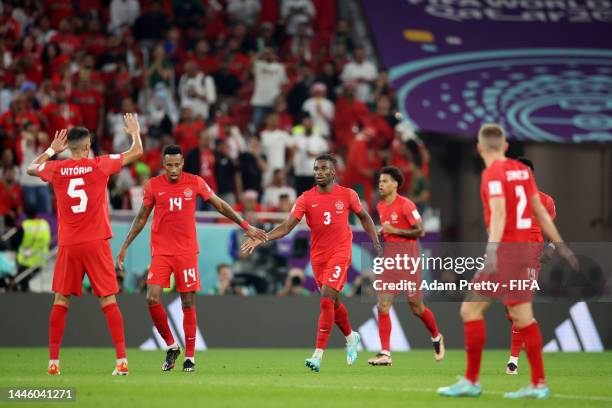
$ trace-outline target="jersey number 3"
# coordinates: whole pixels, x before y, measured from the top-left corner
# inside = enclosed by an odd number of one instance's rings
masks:
[[[85,212],[87,208],[88,199],[85,190],[76,188],[84,185],[84,181],[83,178],[75,178],[70,180],[67,193],[71,198],[80,198],[79,204],[71,206],[73,213],[81,213]]]

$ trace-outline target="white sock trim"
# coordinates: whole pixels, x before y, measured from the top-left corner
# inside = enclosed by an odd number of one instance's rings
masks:
[[[431,338],[432,342],[436,342],[440,341],[442,337],[441,334],[438,334],[438,336],[434,338],[433,337]]]
[[[312,358],[321,359],[322,359],[324,351],[324,349],[316,348],[313,353]]]
[[[391,356],[391,352],[388,350],[381,350],[379,354],[382,354],[390,357]]]
[[[60,363],[59,360],[49,360],[49,364],[48,365],[49,367],[54,364],[55,364],[58,368]]]
[[[519,361],[518,357],[510,356],[508,363],[508,364],[513,363],[517,366],[518,366],[518,361]]]
[[[181,347],[179,345],[175,340],[175,342],[168,346],[167,345],[167,350],[173,349],[177,349]]]
[[[195,356],[185,356],[184,360],[187,361],[185,360],[190,360],[191,362],[195,364]]]

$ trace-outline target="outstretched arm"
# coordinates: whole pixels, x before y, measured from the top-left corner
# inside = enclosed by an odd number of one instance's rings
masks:
[[[123,244],[117,257],[117,264],[121,272],[123,272],[123,264],[125,257],[127,249],[131,243],[138,235],[142,230],[146,224],[153,207],[152,206],[148,207],[143,203],[140,209],[132,224],[128,234]]]
[[[382,247],[380,243],[379,239],[373,220],[365,209],[362,208],[361,211],[357,212],[356,214],[360,221],[364,229],[372,241],[376,250],[378,256],[382,256]]]
[[[418,222],[418,223],[412,226],[411,228],[407,229],[396,228],[392,226],[388,223],[384,224],[379,232],[381,234],[384,232],[391,234],[397,235],[408,238],[421,238],[425,236],[425,232],[424,227],[422,222]]]
[[[242,218],[227,202],[215,195],[212,195],[208,200],[215,208],[218,212],[233,221],[246,231],[244,235],[254,240],[260,240],[264,242],[268,240],[266,233],[262,230],[253,226],[249,225],[247,221]]]
[[[129,134],[132,138],[132,145],[127,151],[123,153],[123,166],[128,165],[136,161],[142,156],[143,152],[143,147],[141,138],[140,133],[140,128],[138,120],[138,115],[134,113],[125,113],[124,118],[125,126],[124,131]]]
[[[38,176],[38,166],[43,163],[47,161],[56,154],[64,151],[67,147],[67,129],[63,129],[56,132],[54,139],[48,149],[32,161],[28,166],[26,171],[28,175],[33,176]]]
[[[267,235],[268,240],[275,240],[283,237],[290,233],[300,222],[297,218],[291,215],[279,225],[269,232]],[[248,254],[252,253],[255,248],[265,241],[252,238],[241,245],[241,250]]]

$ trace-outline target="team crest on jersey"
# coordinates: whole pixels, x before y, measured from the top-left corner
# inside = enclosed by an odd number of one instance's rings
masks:
[[[191,189],[190,188],[186,188],[184,191],[184,193],[185,197],[189,198],[191,197],[193,193]]]
[[[394,221],[396,221],[398,218],[398,214],[395,212],[394,211],[391,215],[391,219]]]
[[[344,203],[340,200],[335,203],[335,206],[338,211],[339,210],[343,210],[344,206]]]

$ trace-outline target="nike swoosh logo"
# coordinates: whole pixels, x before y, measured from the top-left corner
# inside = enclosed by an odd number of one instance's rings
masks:
[[[330,330],[324,329],[320,329],[321,332],[327,332]]]
[[[161,195],[166,194],[166,192],[160,192],[157,194]]]
[[[194,283],[190,283],[192,284],[186,284],[187,287],[190,287],[196,284]]]
[[[331,282],[335,282],[339,279],[330,279],[327,281]]]
[[[311,205],[311,207],[315,207],[319,205],[320,204],[315,204]]]

